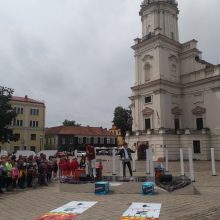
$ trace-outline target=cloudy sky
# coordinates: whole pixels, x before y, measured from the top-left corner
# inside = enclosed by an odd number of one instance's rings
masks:
[[[31,98],[45,101],[46,107],[46,126],[60,125],[65,119],[74,120],[83,125],[111,127],[114,108],[120,105],[127,108],[130,103],[128,98],[131,93],[130,87],[134,84],[134,65],[133,52],[131,48],[134,39],[141,36],[141,22],[138,13],[141,0],[11,0],[0,0],[0,85],[10,87],[15,90],[14,95],[19,96],[27,95]],[[215,64],[220,61],[220,28],[219,24],[220,18],[219,10],[220,6],[220,0],[179,0],[179,23],[180,39],[182,43],[194,38],[199,41],[198,47],[203,53],[203,58]]]

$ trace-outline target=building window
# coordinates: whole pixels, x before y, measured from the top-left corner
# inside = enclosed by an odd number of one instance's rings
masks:
[[[17,152],[19,150],[19,146],[14,146],[14,152]]]
[[[144,66],[144,75],[145,81],[149,81],[150,79],[150,75],[151,67],[149,63],[146,63]]]
[[[171,39],[174,40],[174,32],[171,32]]]
[[[180,123],[179,118],[175,118],[174,121],[175,130],[180,129]]]
[[[23,125],[23,120],[17,120],[13,122],[14,127],[15,126],[22,127]]]
[[[90,144],[90,137],[86,137],[86,144]]]
[[[70,144],[73,144],[73,138],[70,138]],[[54,140],[54,142],[55,142],[55,141]]]
[[[21,107],[14,107],[14,109],[17,115],[18,114],[23,114],[23,108]]]
[[[35,152],[36,151],[36,147],[35,146],[31,146],[30,149],[30,150]]]
[[[65,138],[62,138],[62,143],[64,146],[65,142]]]
[[[30,127],[38,127],[38,121],[30,121]]]
[[[83,138],[82,137],[78,137],[78,144],[82,144],[83,142]]]
[[[110,138],[110,144],[115,144],[115,138]]]
[[[145,99],[145,103],[151,103],[152,101],[152,96],[146,96]]]
[[[104,138],[102,136],[100,139],[100,144],[104,144]]]
[[[98,144],[98,138],[96,137],[94,137],[94,144]]]
[[[201,153],[200,142],[201,141],[196,140],[194,141],[193,142],[193,150],[195,154],[200,154]]]
[[[15,133],[14,136],[18,142],[19,139],[20,141],[20,133]]]
[[[196,118],[196,124],[197,130],[199,130],[203,129],[203,118]]]
[[[31,140],[36,140],[36,134],[31,134]]]
[[[39,109],[31,108],[30,111],[30,115],[39,115]]]
[[[107,138],[107,144],[110,144],[111,143],[111,139],[109,138]]]
[[[150,129],[151,129],[151,122],[150,118],[146,118],[145,121],[145,130]]]

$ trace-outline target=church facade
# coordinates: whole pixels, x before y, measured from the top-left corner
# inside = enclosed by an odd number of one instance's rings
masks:
[[[220,159],[220,65],[214,65],[201,59],[201,52],[197,47],[197,40],[193,40],[183,43],[179,43],[178,18],[179,11],[176,0],[144,0],[141,5],[140,13],[142,25],[142,37],[135,39],[132,48],[134,50],[135,64],[135,81],[132,87],[131,104],[132,114],[133,120],[132,133],[127,134],[126,139],[132,146],[134,142],[141,146],[139,150],[144,152],[144,148],[148,147],[152,147],[155,161],[159,158],[164,158],[165,149],[168,149],[170,160],[179,160],[179,148],[184,148],[184,159],[188,158],[187,148],[192,146],[193,152],[193,158],[200,160],[210,160],[210,148],[214,146],[216,154],[216,159]]]

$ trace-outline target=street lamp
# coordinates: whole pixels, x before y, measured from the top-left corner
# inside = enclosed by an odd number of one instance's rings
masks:
[[[43,138],[43,134],[41,134],[40,137],[40,152],[42,150]]]

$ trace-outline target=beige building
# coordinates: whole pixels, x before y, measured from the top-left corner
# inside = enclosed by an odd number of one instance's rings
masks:
[[[119,129],[113,124],[111,129],[109,129],[109,132],[117,137],[117,146],[122,146],[124,142],[124,139],[121,134],[121,130]]]
[[[210,159],[210,148],[214,146],[216,153],[216,159],[220,159],[220,119],[219,115],[220,109],[220,65],[213,65],[201,59],[201,52],[197,47],[197,42],[195,39],[185,43],[179,43],[178,18],[178,6],[176,0],[144,0],[141,5],[140,13],[142,24],[142,37],[135,39],[135,43],[132,47],[134,51],[135,63],[135,81],[132,90],[131,102],[133,121],[132,134],[127,134],[126,138],[130,145],[135,142],[144,147],[148,146],[153,148],[154,160],[164,156],[164,147],[168,149],[170,159],[174,160],[179,159],[179,148],[184,147],[184,157],[187,158],[187,148],[192,146],[194,159],[200,159],[205,160]]]
[[[44,145],[44,139],[45,117],[45,106],[44,102],[32,99],[27,96],[23,97],[19,97],[13,96],[10,102],[12,106],[15,110],[17,114],[16,118],[11,124],[11,128],[13,129],[13,133],[18,137],[18,141],[3,144],[2,149],[9,152],[13,152],[17,150],[32,150],[37,152],[43,149]]]

